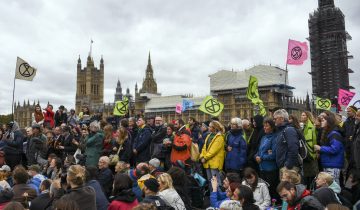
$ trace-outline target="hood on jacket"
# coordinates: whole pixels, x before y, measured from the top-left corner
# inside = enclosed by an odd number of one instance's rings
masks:
[[[337,194],[338,194],[341,192],[341,188],[338,183],[337,185],[337,182],[333,181],[333,183],[328,187],[331,189]]]
[[[12,126],[11,128],[11,132],[16,132],[14,131],[20,130],[19,125],[16,121],[12,121],[14,122],[11,122]]]
[[[132,190],[133,189],[126,189],[128,190],[123,190],[116,195],[113,200],[120,201],[127,203],[132,203],[136,198],[136,196]]]
[[[291,204],[292,205],[296,204],[296,203],[300,202],[300,200],[306,196],[310,195],[310,192],[305,189],[307,188],[303,185],[301,184],[297,184],[299,185],[296,185],[296,193],[295,198]]]
[[[337,204],[339,203],[336,197],[335,193],[332,189],[325,187],[324,187],[317,189],[313,194],[313,196],[319,200],[323,206],[327,206],[329,204]]]
[[[230,129],[229,132],[233,135],[235,136],[242,135],[242,129]]]
[[[254,118],[253,118],[256,125],[255,129],[258,130],[262,129],[263,127],[263,123],[264,117],[260,115],[255,115]]]

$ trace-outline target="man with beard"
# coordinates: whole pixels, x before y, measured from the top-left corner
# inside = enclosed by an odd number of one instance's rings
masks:
[[[191,143],[192,143],[190,135],[190,130],[186,129],[184,121],[181,119],[176,120],[176,121],[174,126],[176,131],[172,147],[171,156],[171,160],[172,164],[178,166],[182,167],[186,166],[184,170],[188,171],[191,167]]]
[[[303,184],[295,185],[286,181],[284,181],[279,184],[277,188],[277,192],[278,192],[283,201],[287,202],[288,206],[287,209],[289,210],[302,209],[324,209],[324,208],[320,202],[314,197],[310,195],[310,191],[306,189],[306,188]]]
[[[156,118],[155,116],[155,127],[153,132],[151,136],[151,157],[153,158],[157,158],[161,151],[163,140],[166,135],[167,128],[164,126],[163,125],[163,121],[161,117],[157,116]]]
[[[151,129],[147,124],[146,126],[145,121],[143,117],[140,117],[137,121],[138,130],[138,134],[134,140],[133,147],[133,154],[135,157],[135,161],[136,163],[145,162],[149,161],[151,159],[150,152],[151,135],[152,133]]]
[[[188,121],[190,132],[191,130],[191,136],[192,140],[194,143],[198,143],[199,136],[200,130],[200,128],[199,124],[194,117],[189,117]]]
[[[246,163],[247,157],[246,147],[247,148],[246,142],[242,135],[242,122],[240,118],[232,118],[231,121],[231,129],[227,133],[225,136],[226,148],[227,152],[225,160],[225,168],[227,172],[232,172],[239,173],[241,177],[242,171]]]

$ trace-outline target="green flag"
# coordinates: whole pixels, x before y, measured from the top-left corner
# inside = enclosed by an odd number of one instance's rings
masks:
[[[250,76],[249,82],[247,90],[247,97],[254,105],[258,107],[258,114],[265,116],[266,114],[266,110],[264,106],[263,102],[260,98],[258,91],[258,81],[256,77],[252,76]]]
[[[259,98],[258,87],[258,81],[256,77],[252,76],[250,76],[249,82],[247,90],[247,98],[252,101],[253,104],[257,104],[260,99],[261,102],[260,96]]]
[[[266,116],[266,110],[262,101],[260,100],[262,102],[260,102],[254,105],[257,106],[258,106],[258,110],[259,108],[258,113],[259,114],[262,116]]]
[[[113,115],[119,116],[123,116],[127,114],[129,103],[129,101],[127,97],[125,96],[123,96],[123,100],[121,101],[117,101],[115,102],[115,106],[113,111]]]
[[[216,99],[211,96],[207,96],[203,101],[199,109],[200,110],[205,113],[209,114],[213,116],[218,116],[222,111],[224,107],[224,105]]]
[[[331,106],[331,101],[332,100],[323,98],[317,97],[316,98],[316,109],[329,110],[330,110]]]

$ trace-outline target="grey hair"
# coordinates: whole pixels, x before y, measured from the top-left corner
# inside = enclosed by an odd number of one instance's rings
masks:
[[[238,124],[236,125],[240,128],[242,128],[242,120],[239,118],[236,117],[231,119],[231,123],[236,124]]]
[[[250,121],[247,119],[243,119],[242,121],[242,125],[245,125],[243,124],[248,125],[250,124]]]
[[[220,209],[223,210],[242,210],[242,208],[240,202],[235,200],[226,200],[222,202],[220,206]]]
[[[100,129],[100,123],[98,121],[95,121],[91,122],[89,126],[90,128],[91,130],[91,128],[95,130],[95,131],[99,131]]]
[[[287,121],[289,120],[289,116],[288,112],[284,109],[280,109],[276,111],[275,111],[273,115],[275,116],[279,116],[285,118],[283,119]]]

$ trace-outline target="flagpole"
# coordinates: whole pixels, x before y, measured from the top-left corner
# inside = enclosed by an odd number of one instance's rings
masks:
[[[286,96],[286,87],[287,81],[288,71],[287,67],[288,69],[288,65],[286,61],[285,72],[285,82],[284,86],[283,99],[283,108],[285,109],[287,108],[286,105],[287,107],[285,98]]]
[[[16,79],[14,75],[14,81],[13,90],[12,105],[11,104],[12,108],[12,121],[14,121],[14,101],[15,87],[15,81]]]

